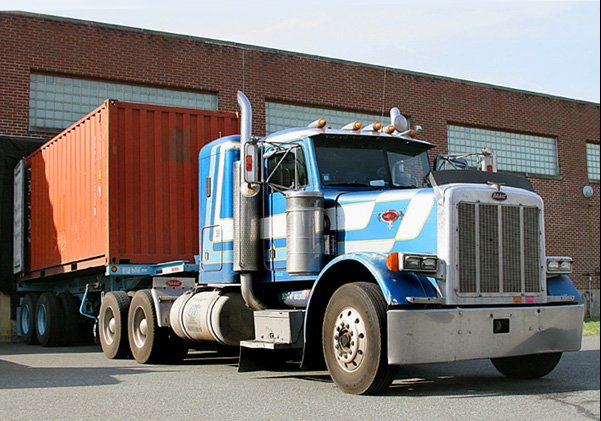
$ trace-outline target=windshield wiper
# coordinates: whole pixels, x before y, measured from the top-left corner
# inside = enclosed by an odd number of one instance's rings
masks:
[[[374,190],[381,188],[380,186],[373,186],[368,184],[356,182],[352,182],[348,183],[332,183],[327,185],[328,187],[332,186],[341,187],[366,187],[371,189]]]

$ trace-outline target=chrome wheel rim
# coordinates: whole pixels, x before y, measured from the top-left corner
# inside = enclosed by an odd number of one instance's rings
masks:
[[[134,342],[137,348],[142,348],[145,344],[147,339],[148,331],[148,324],[145,312],[141,307],[136,308],[134,313],[132,329]]]
[[[24,334],[29,333],[31,327],[29,322],[30,314],[31,310],[30,309],[27,305],[23,307],[21,315],[21,329]]]
[[[115,339],[116,333],[116,327],[117,323],[113,312],[111,308],[107,307],[105,310],[103,320],[102,330],[105,342],[108,345],[112,344]]]
[[[39,306],[37,313],[37,330],[40,335],[44,335],[46,333],[47,325],[47,311],[46,306],[43,304]]]
[[[359,369],[365,357],[366,334],[365,323],[363,319],[357,310],[351,307],[346,307],[341,311],[337,317],[332,336],[332,343],[337,364],[346,372],[353,372]]]

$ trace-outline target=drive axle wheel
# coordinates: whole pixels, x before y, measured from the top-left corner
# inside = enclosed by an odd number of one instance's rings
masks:
[[[149,290],[139,290],[133,297],[129,311],[128,318],[128,335],[131,352],[136,361],[143,364],[157,362],[162,359],[163,355],[161,353],[165,340],[165,332],[158,327],[156,315],[151,294]]]
[[[98,334],[101,347],[106,357],[110,359],[114,359],[125,358],[129,353],[129,348],[127,330],[127,324],[128,310],[130,303],[130,299],[126,292],[120,291],[113,291],[104,295],[99,312],[98,329]]]
[[[550,373],[556,367],[563,353],[559,352],[558,353],[536,354],[512,357],[492,358],[491,361],[497,370],[506,377],[517,379],[534,379],[542,377]]]
[[[380,392],[389,386],[393,379],[396,371],[395,367],[388,365],[387,358],[386,325],[386,303],[378,286],[370,283],[360,282],[342,286],[335,292],[327,306],[323,325],[322,336],[323,351],[328,370],[333,380],[340,389],[347,393],[358,394],[374,394]]]

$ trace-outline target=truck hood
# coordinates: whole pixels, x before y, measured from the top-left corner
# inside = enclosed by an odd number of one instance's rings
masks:
[[[370,252],[389,253],[395,251],[406,251],[426,253],[437,253],[437,203],[434,192],[430,187],[423,189],[391,190],[380,190],[376,191],[359,189],[354,191],[331,189],[324,190],[326,213],[326,225],[336,236],[338,254],[357,252]]]

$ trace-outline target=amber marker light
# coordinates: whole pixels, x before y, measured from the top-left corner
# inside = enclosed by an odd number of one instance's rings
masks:
[[[379,122],[375,122],[373,125],[373,129],[376,131],[377,131],[381,130],[382,126],[383,125]]]
[[[395,129],[394,125],[390,125],[386,127],[385,132],[388,134],[392,134],[395,130]]]
[[[393,252],[387,256],[386,263],[387,268],[391,271],[396,272],[400,271],[399,270],[399,255],[397,252]]]
[[[416,130],[412,129],[408,131],[410,132],[408,133],[411,138],[412,136],[412,138],[416,136],[417,133]]]
[[[327,122],[325,119],[321,118],[311,122],[308,126],[308,127],[313,128],[323,128],[326,126]]]
[[[117,268],[116,266],[112,266],[111,269],[111,271],[115,273],[116,271],[117,273]]]
[[[362,126],[362,123],[358,121],[357,121],[353,123],[353,130],[360,130]]]

